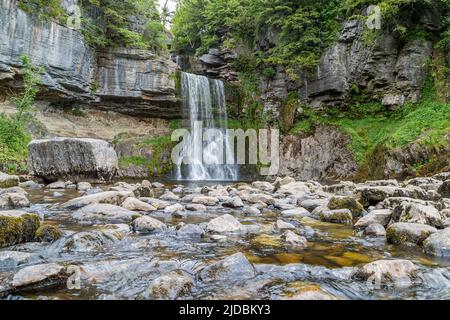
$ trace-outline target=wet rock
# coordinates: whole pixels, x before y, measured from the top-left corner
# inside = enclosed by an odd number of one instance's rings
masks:
[[[275,188],[274,187],[270,182],[264,181],[256,181],[252,183],[252,185],[253,187],[262,191],[270,192],[274,191]]]
[[[34,189],[38,189],[42,188],[42,185],[34,181],[30,180],[26,181],[21,183],[19,183],[19,187],[24,188]]]
[[[409,287],[414,283],[419,271],[417,267],[409,260],[380,260],[367,264],[359,269],[355,274],[355,277],[360,280],[367,281],[371,281],[371,285],[378,285],[382,287],[393,284],[397,287]]]
[[[5,173],[1,172],[0,173],[0,188],[8,188],[18,186],[20,181],[19,177],[15,175],[9,175]]]
[[[273,204],[275,201],[273,197],[268,195],[262,194],[251,194],[245,200],[251,203],[257,203],[261,202],[267,204]]]
[[[350,210],[348,209],[340,209],[336,210],[325,210],[320,213],[319,217],[321,221],[333,223],[346,224],[351,225],[353,220],[352,214]]]
[[[53,243],[49,248],[49,252],[65,252],[69,253],[94,252],[101,252],[123,239],[126,233],[119,229],[105,228],[105,229],[86,232],[81,232],[75,233],[66,238],[63,238]]]
[[[179,196],[175,195],[174,193],[170,191],[166,191],[160,198],[161,200],[170,201],[175,201],[179,200]]]
[[[305,284],[307,285],[302,285],[301,288],[298,288],[295,293],[284,299],[289,300],[305,300],[309,301],[318,300],[327,300],[325,301],[334,300],[339,300],[338,298],[328,293],[322,289],[319,285],[311,284]]]
[[[134,232],[143,233],[151,233],[156,231],[160,231],[166,229],[167,227],[164,223],[158,220],[148,216],[143,216],[138,218],[133,221],[132,225]]]
[[[281,212],[281,215],[287,217],[299,217],[310,216],[310,212],[304,208],[300,207],[298,207],[294,209],[285,210]]]
[[[28,207],[30,206],[30,202],[25,194],[19,193],[5,193],[0,195],[0,209],[14,209]]]
[[[181,270],[176,270],[168,273],[153,280],[150,284],[148,289],[144,292],[143,297],[144,299],[159,300],[175,300],[190,293],[191,288],[194,286],[194,282],[191,276],[187,273]]]
[[[386,235],[386,231],[383,225],[378,223],[372,223],[366,227],[363,234],[366,236],[385,237]]]
[[[307,239],[302,236],[300,236],[293,232],[288,230],[281,237],[285,244],[286,245],[293,248],[306,248],[307,246]]]
[[[394,216],[398,217],[398,222],[407,222],[412,223],[427,224],[434,227],[441,228],[443,224],[442,218],[439,212],[436,208],[432,206],[428,206],[416,203],[403,202],[395,208],[394,212]]]
[[[10,269],[14,269],[23,264],[26,264],[30,262],[35,256],[34,254],[25,252],[13,251],[0,251],[0,270]]]
[[[423,243],[423,246],[425,253],[435,256],[440,257],[446,258],[450,258],[450,229],[448,226],[446,229],[442,230],[430,235]]]
[[[389,226],[386,232],[386,236],[388,243],[393,244],[411,244],[422,245],[423,241],[427,238],[433,233],[437,232],[437,229],[428,225],[412,223],[401,223],[395,223]]]
[[[92,185],[88,182],[78,182],[77,185],[77,190],[80,191],[86,191],[92,188]]]
[[[365,210],[364,209],[364,208],[357,200],[352,197],[344,196],[336,197],[338,196],[336,196],[331,198],[327,205],[329,209],[333,210],[342,209],[349,209],[354,217],[357,217],[362,215]]]
[[[46,188],[47,189],[64,189],[66,188],[66,184],[62,181],[57,181],[47,185]]]
[[[236,196],[234,197],[233,197],[228,201],[222,204],[224,207],[235,208],[240,208],[244,207],[244,204],[240,197]]]
[[[142,197],[138,199],[149,204],[159,210],[165,209],[167,206],[171,206],[169,202],[154,198],[148,198]]]
[[[197,204],[202,204],[206,206],[214,206],[218,204],[219,203],[219,199],[217,197],[201,196],[197,196],[192,199],[192,203]]]
[[[184,237],[194,238],[198,239],[204,236],[205,232],[200,226],[193,224],[188,224],[183,226],[177,231],[177,233],[178,235]]]
[[[152,185],[154,188],[164,188],[164,184],[157,182],[153,182]]]
[[[79,209],[72,214],[72,218],[84,224],[113,223],[130,223],[136,218],[140,216],[140,214],[126,209],[121,207],[109,204],[91,204]]]
[[[438,189],[437,191],[441,194],[441,196],[446,198],[450,198],[450,179],[446,179]]]
[[[254,206],[245,206],[243,209],[243,213],[248,216],[257,216],[261,214],[261,210]]]
[[[243,230],[244,228],[243,226],[236,218],[229,214],[226,214],[209,221],[206,227],[206,231],[212,233],[219,233],[238,232]]]
[[[95,204],[107,204],[116,205],[120,206],[126,199],[130,197],[135,197],[131,191],[107,191],[105,192],[101,192],[85,196],[80,197],[70,200],[62,205],[62,208],[69,209],[76,209],[81,208],[88,205]]]
[[[429,194],[424,190],[418,187],[413,186],[409,186],[405,188],[396,187],[390,186],[365,186],[363,187],[358,187],[355,191],[362,205],[367,206],[381,202],[387,198],[396,197],[404,197],[425,200],[431,200]]]
[[[14,276],[12,281],[12,285],[15,290],[21,290],[42,289],[46,288],[46,289],[64,284],[67,280],[69,275],[66,273],[66,269],[62,266],[54,263],[48,264],[43,264],[26,267],[18,271]]]
[[[233,255],[227,257],[222,260],[212,264],[206,267],[199,272],[199,277],[202,281],[206,282],[217,281],[225,281],[229,282],[240,281],[248,280],[254,278],[257,274],[255,269],[245,256],[245,255],[239,252]]]
[[[35,236],[36,232],[40,226],[40,221],[38,216],[34,214],[29,214],[23,211],[2,211],[0,214],[0,248],[6,247],[22,243],[27,242],[33,241]]]
[[[70,179],[74,181],[82,181],[83,179],[97,181],[110,181],[115,175],[118,169],[118,159],[116,153],[110,144],[106,141],[94,139],[66,138],[50,138],[52,139],[34,140],[28,146],[29,152],[28,161],[30,168],[35,175],[47,181],[56,181],[59,179]]]
[[[51,243],[59,239],[63,236],[63,232],[58,228],[54,226],[50,225],[42,225],[36,232],[36,241],[43,242]]]
[[[126,209],[128,210],[135,211],[142,211],[149,212],[156,211],[157,209],[151,205],[145,202],[140,200],[133,197],[129,197],[123,202],[121,206]]]
[[[164,209],[164,213],[169,214],[174,214],[180,211],[184,210],[184,206],[178,203],[167,207]]]
[[[318,207],[327,206],[328,202],[329,204],[329,199],[307,199],[300,202],[300,206],[307,209],[308,211],[312,211]]]
[[[191,203],[186,205],[186,210],[193,211],[205,212],[207,209],[207,207],[205,205],[201,204],[193,204]]]
[[[277,220],[275,224],[275,229],[280,231],[289,230],[295,230],[296,228],[295,226],[290,223],[286,222],[282,220]]]
[[[378,210],[373,210],[363,217],[358,220],[355,224],[356,229],[357,228],[365,228],[372,224],[380,224],[385,227],[386,226],[387,226],[391,218],[392,214],[392,210],[388,209],[380,209]]]

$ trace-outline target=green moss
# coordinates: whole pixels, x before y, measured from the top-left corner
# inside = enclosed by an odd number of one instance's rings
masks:
[[[351,197],[332,197],[329,202],[328,204],[328,208],[332,210],[339,209],[348,209],[352,212],[354,217],[358,217],[357,216],[362,214],[364,210],[364,207],[355,199]]]
[[[25,214],[19,217],[0,216],[0,248],[14,245],[19,244],[25,242],[31,241],[35,238],[35,234],[38,229],[40,225],[39,217],[34,214]]]
[[[58,228],[54,226],[50,225],[44,225],[39,228],[36,232],[35,237],[36,241],[43,242],[53,242],[57,240],[63,236],[63,232]]]

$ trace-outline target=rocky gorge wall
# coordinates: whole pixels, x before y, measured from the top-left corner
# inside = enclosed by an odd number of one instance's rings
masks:
[[[93,105],[97,108],[110,109],[130,114],[166,118],[177,118],[180,113],[176,92],[174,75],[177,65],[164,57],[159,57],[147,50],[107,49],[99,52],[86,43],[81,32],[66,27],[54,22],[41,21],[18,8],[16,0],[0,0],[0,83],[2,87],[17,88],[21,86],[21,55],[28,55],[34,65],[43,67],[42,81],[44,87],[38,99],[45,100],[64,105],[78,103]]]

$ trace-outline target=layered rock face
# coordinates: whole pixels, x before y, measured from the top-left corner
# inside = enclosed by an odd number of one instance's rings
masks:
[[[350,138],[333,126],[321,126],[316,129],[314,134],[308,137],[303,137],[299,135],[292,135],[284,137],[281,142],[280,153],[280,174],[294,177],[302,180],[349,177],[356,173],[357,169],[357,165],[354,160],[352,153],[347,146],[350,142]]]
[[[115,176],[118,166],[118,161],[116,153],[109,143],[103,140],[91,139],[63,138],[52,138],[54,139],[35,140],[30,143],[29,148],[29,152],[28,163],[30,171],[36,176],[50,182],[60,180],[85,181],[85,180],[97,182],[109,181]]]
[[[349,21],[345,25],[339,40],[323,54],[315,72],[312,76],[302,75],[300,94],[302,98],[310,101],[313,107],[319,108],[325,105],[338,104],[346,100],[352,93],[353,89],[367,91],[372,98],[380,101],[392,109],[402,106],[406,102],[416,102],[420,99],[424,83],[428,74],[428,62],[432,54],[432,42],[418,39],[403,43],[390,34],[385,34],[375,39],[373,43],[362,40],[363,22]]]
[[[38,98],[60,104],[87,103],[106,110],[114,110],[133,115],[150,115],[154,117],[169,118],[180,117],[180,110],[176,94],[175,76],[176,64],[165,58],[158,57],[146,50],[133,50],[120,48],[100,53],[86,43],[81,33],[53,22],[38,21],[38,18],[24,12],[18,8],[16,0],[0,0],[0,82],[10,87],[21,87],[21,55],[28,55],[34,65],[43,67],[42,79],[44,88]]]
[[[98,53],[98,82],[100,89],[96,94],[102,100],[99,106],[106,104],[106,108],[123,112],[125,109],[128,114],[139,115],[151,114],[155,117],[170,118],[175,118],[180,116],[180,112],[175,89],[175,80],[176,64],[167,59],[160,58],[147,51],[132,49],[116,49]]]
[[[51,22],[42,22],[17,8],[17,0],[0,0],[0,80],[14,87],[20,84],[16,81],[20,78],[21,70],[21,54],[29,55],[33,64],[44,66],[44,72],[41,79],[46,90],[45,94],[46,98],[50,97],[56,100],[65,99],[73,99],[86,101],[94,99],[90,92],[90,86],[94,76],[95,56],[94,51],[84,43],[82,33]]]

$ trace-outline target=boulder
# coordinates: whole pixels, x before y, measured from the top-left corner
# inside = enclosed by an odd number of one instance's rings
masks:
[[[442,218],[439,212],[436,208],[432,206],[428,206],[416,203],[403,202],[395,208],[394,213],[394,217],[399,217],[397,222],[406,222],[413,223],[426,224],[434,227],[441,228],[443,224]]]
[[[48,264],[43,264],[31,266],[26,267],[18,271],[14,276],[12,281],[12,285],[15,290],[23,290],[46,289],[64,284],[67,280],[69,275],[66,272],[66,268],[60,265],[53,263]]]
[[[261,210],[254,206],[245,206],[243,209],[243,213],[247,216],[257,216],[261,214]]]
[[[348,209],[340,209],[336,210],[324,210],[320,212],[319,217],[321,221],[333,223],[346,224],[351,225],[353,220],[352,214],[350,210]]]
[[[423,241],[429,237],[433,233],[437,232],[437,229],[428,225],[412,223],[408,223],[398,222],[400,223],[395,223],[389,226],[386,232],[386,236],[388,243],[393,244],[411,244],[422,245]]]
[[[135,211],[140,211],[149,212],[156,211],[157,209],[151,205],[145,202],[140,200],[133,197],[129,197],[123,202],[121,206],[126,209],[128,210]]]
[[[83,224],[90,224],[109,223],[113,224],[128,223],[132,222],[134,219],[140,216],[140,214],[126,209],[121,207],[109,204],[90,204],[76,211],[72,214],[72,218],[78,221]]]
[[[63,232],[58,228],[56,226],[50,225],[43,225],[36,231],[35,240],[42,242],[51,243],[59,239],[63,236]]]
[[[133,221],[132,225],[134,232],[143,233],[150,233],[156,231],[160,231],[166,229],[167,227],[164,223],[158,220],[148,216],[143,216],[138,218]]]
[[[275,187],[269,182],[265,181],[256,181],[252,183],[252,185],[253,187],[262,191],[270,192],[274,191]]]
[[[183,211],[184,209],[183,205],[182,205],[178,203],[167,207],[164,209],[164,213],[169,214],[174,214],[180,211]]]
[[[450,226],[445,229],[432,234],[423,242],[423,246],[425,253],[435,256],[445,258],[450,258]]]
[[[78,232],[71,235],[69,237],[63,238],[55,242],[50,246],[49,251],[63,252],[68,253],[104,252],[109,247],[117,243],[124,238],[129,229],[128,225],[124,232],[120,229],[108,228],[85,232]]]
[[[240,208],[244,207],[244,203],[243,202],[239,196],[234,196],[236,197],[233,197],[228,201],[222,204],[225,207],[236,208]]]
[[[35,237],[36,232],[40,226],[40,222],[39,217],[35,214],[30,214],[26,212],[22,211],[2,211],[0,214],[0,248],[11,246],[22,243],[27,242],[33,241]]]
[[[206,267],[199,272],[199,277],[203,282],[222,281],[232,282],[237,281],[244,281],[249,280],[255,277],[257,273],[255,269],[245,256],[245,255],[239,252],[233,255],[227,257],[215,263]]]
[[[301,207],[298,207],[294,209],[284,210],[281,213],[282,216],[289,217],[299,217],[310,216],[310,212],[307,210]]]
[[[95,204],[102,204],[121,205],[126,199],[130,197],[135,197],[131,191],[106,191],[104,192],[100,192],[80,197],[70,200],[63,204],[62,203],[62,208],[67,209],[76,209],[81,208],[88,205]]]
[[[302,236],[300,236],[293,232],[289,230],[288,229],[281,237],[285,244],[289,247],[296,248],[300,248],[302,249],[307,247],[307,239]]]
[[[174,270],[153,280],[147,289],[143,294],[143,299],[154,300],[175,300],[181,297],[190,293],[190,291],[194,284],[192,277],[187,273],[181,270]]]
[[[386,226],[387,226],[391,218],[392,214],[392,210],[388,209],[380,209],[378,210],[373,210],[363,217],[358,220],[355,224],[356,229],[357,228],[365,228],[372,224],[380,224],[385,227]]]
[[[300,202],[300,206],[310,211],[312,211],[318,207],[327,206],[328,202],[329,204],[329,199],[323,198],[325,199],[307,199]]]
[[[197,204],[202,204],[206,206],[214,206],[218,204],[219,203],[219,199],[217,197],[201,196],[197,196],[192,199],[192,203]]]
[[[430,196],[428,192],[419,187],[413,186],[409,186],[404,188],[391,186],[364,186],[362,187],[358,187],[355,192],[362,205],[366,207],[370,205],[374,205],[388,198],[393,197],[404,197],[423,200],[430,200]]]
[[[14,209],[28,207],[30,206],[30,203],[26,195],[21,193],[5,193],[0,195],[0,209]]]
[[[80,191],[86,191],[92,188],[92,185],[88,182],[78,182],[77,185],[77,190]]]
[[[353,197],[345,196],[333,196],[329,201],[327,207],[332,210],[343,209],[349,209],[352,213],[353,217],[357,217],[362,215],[364,211],[365,211],[363,206],[355,199]]]
[[[290,223],[286,222],[282,220],[277,220],[275,224],[275,229],[279,231],[290,230],[295,230],[296,228],[295,226]]]
[[[383,225],[378,223],[372,223],[366,227],[363,233],[366,236],[385,237],[386,235],[386,231]]]
[[[0,173],[0,188],[8,188],[18,186],[20,181],[18,176],[14,175],[9,175],[5,173],[1,172]]]
[[[65,182],[61,181],[57,181],[52,183],[51,183],[46,186],[46,189],[65,189],[66,187],[66,186]]]
[[[33,140],[28,147],[29,151],[28,160],[29,169],[37,176],[47,181],[56,181],[59,179],[65,180],[82,181],[87,180],[99,182],[110,181],[115,175],[118,169],[118,159],[116,153],[110,144],[106,141],[94,139],[66,138],[51,138],[53,139]]]
[[[160,199],[164,201],[175,201],[179,200],[179,196],[170,191],[166,191],[163,195],[160,196]]]
[[[205,205],[201,204],[193,204],[191,203],[186,205],[186,210],[193,211],[197,211],[204,212],[208,209],[207,208]]]
[[[170,206],[170,203],[166,201],[154,198],[150,198],[142,197],[138,199],[149,204],[154,207],[158,210],[160,210],[164,209],[168,206]]]
[[[226,214],[209,221],[206,227],[206,231],[212,233],[220,233],[237,232],[242,231],[244,227],[243,226],[236,218],[229,214]]]
[[[416,279],[419,271],[417,267],[409,260],[379,260],[374,262],[367,264],[359,269],[355,274],[355,278],[365,281],[370,281],[372,285],[378,285],[382,287],[393,284],[397,287],[410,287]]]

